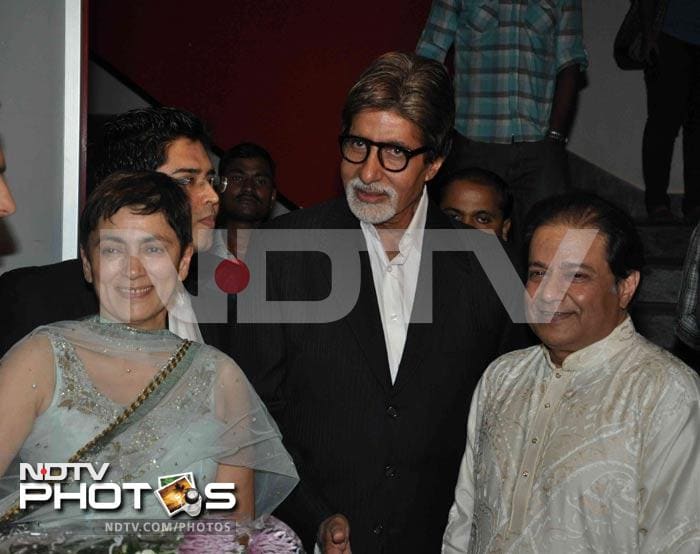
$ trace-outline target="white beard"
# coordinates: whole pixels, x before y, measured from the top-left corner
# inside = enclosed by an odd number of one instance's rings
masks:
[[[396,191],[392,188],[388,186],[382,185],[377,182],[366,184],[356,177],[345,183],[345,191],[347,200],[352,213],[360,220],[372,224],[380,224],[389,220],[395,216],[397,212],[397,204],[398,200]],[[357,190],[368,193],[377,194],[386,194],[386,199],[376,204],[372,204],[364,202],[357,197]]]

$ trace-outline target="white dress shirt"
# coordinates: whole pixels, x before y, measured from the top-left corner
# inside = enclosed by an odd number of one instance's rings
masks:
[[[226,241],[228,232],[227,229],[215,229],[214,231],[212,245],[208,252],[223,259],[230,259],[235,260],[236,256],[228,249],[228,245]]]
[[[479,382],[470,407],[466,448],[443,542],[443,553],[639,553],[700,553],[700,378],[677,358],[638,335],[629,317],[606,338],[568,356],[560,367],[555,367],[543,345],[508,353],[492,363]]]
[[[416,290],[421,258],[422,243],[427,214],[428,200],[425,186],[422,195],[410,224],[401,237],[398,243],[398,254],[390,261],[387,255],[376,228],[372,225],[361,221],[360,225],[366,241],[385,340],[392,383],[395,382],[404,348]]]
[[[182,283],[178,282],[177,288],[167,307],[168,311],[168,327],[171,332],[181,338],[201,343],[205,343],[203,339],[196,315],[192,306],[191,299],[189,294]]]

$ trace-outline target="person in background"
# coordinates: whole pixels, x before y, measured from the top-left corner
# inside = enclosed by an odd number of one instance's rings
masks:
[[[524,233],[529,261],[526,289],[530,325],[543,344],[506,354],[492,363],[481,378],[472,401],[467,428],[467,444],[443,542],[443,553],[600,552],[667,552],[697,554],[700,546],[700,377],[683,362],[638,334],[628,313],[644,264],[643,246],[631,218],[620,209],[595,196],[579,193],[553,197],[536,205],[529,214]]]
[[[16,205],[8,184],[5,174],[7,167],[1,140],[0,141],[0,217],[5,217],[13,214],[16,210]]]
[[[676,323],[675,334],[677,339],[673,351],[689,365],[700,372],[700,224],[698,224],[692,233],[684,264],[683,274],[676,313]]]
[[[640,12],[643,30],[643,49],[647,62],[645,77],[647,96],[647,118],[643,137],[642,156],[646,207],[651,221],[658,223],[671,223],[678,220],[670,208],[670,200],[667,192],[675,140],[682,126],[683,132],[683,163],[684,195],[682,209],[687,223],[695,225],[700,219],[700,3],[696,0],[640,0]]]
[[[516,227],[530,207],[538,200],[567,189],[570,182],[566,146],[579,88],[579,74],[587,67],[587,55],[583,45],[581,0],[485,0],[477,3],[459,0],[434,0],[426,23],[416,49],[416,53],[442,62],[454,45],[455,88],[457,109],[453,150],[442,171],[448,174],[465,167],[476,166],[491,170],[504,178],[509,183],[517,204]]]
[[[465,168],[448,176],[444,185],[440,186],[438,202],[442,211],[454,219],[472,227],[492,231],[504,241],[508,241],[512,226],[511,216],[513,209],[513,199],[507,183],[496,174],[490,171],[479,168]]]
[[[219,164],[219,175],[228,181],[228,186],[221,196],[221,208],[218,219],[227,229],[227,240],[225,246],[219,238],[219,234],[215,234],[213,253],[223,257],[232,256],[242,258],[245,254],[251,229],[256,228],[269,219],[275,204],[277,192],[275,181],[275,163],[267,150],[256,144],[248,142],[239,144],[224,152]]]

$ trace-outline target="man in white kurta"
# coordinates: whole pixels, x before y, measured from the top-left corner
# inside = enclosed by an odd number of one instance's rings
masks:
[[[558,259],[552,257],[567,226],[550,221],[532,233],[528,289],[532,296],[529,313],[548,314],[552,321],[531,325],[544,344],[503,355],[489,366],[475,391],[469,416],[467,445],[443,543],[443,553],[607,553],[666,552],[697,554],[700,548],[700,378],[682,362],[638,334],[625,310],[638,282],[638,272],[632,284],[614,277],[606,260],[607,237],[599,235],[585,256],[579,252],[577,266],[573,261],[577,247],[563,248]],[[596,333],[605,335],[594,341]]]

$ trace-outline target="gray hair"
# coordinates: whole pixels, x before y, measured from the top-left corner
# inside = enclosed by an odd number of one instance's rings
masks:
[[[363,73],[349,92],[342,113],[342,132],[347,133],[351,126],[354,117],[360,112],[366,110],[394,111],[417,126],[421,133],[425,145],[431,149],[431,155],[426,158],[431,161],[436,157],[445,156],[449,153],[451,132],[454,122],[455,112],[454,91],[452,82],[444,66],[440,63],[417,55],[397,52],[389,52],[376,59]]]

